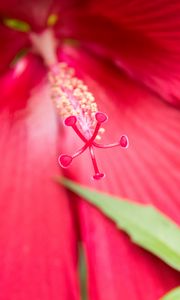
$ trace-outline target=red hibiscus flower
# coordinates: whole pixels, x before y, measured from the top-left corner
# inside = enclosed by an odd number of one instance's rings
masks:
[[[59,154],[66,153],[71,157],[80,145],[77,136],[71,128],[64,128],[58,113],[63,114],[62,107],[54,106],[50,98],[52,88],[45,78],[52,64],[57,64],[58,60],[65,62],[75,70],[77,76],[86,84],[100,111],[107,113],[109,120],[104,126],[105,132],[102,137],[103,144],[117,142],[121,135],[127,134],[131,143],[127,152],[122,149],[98,149],[95,154],[100,169],[107,177],[99,181],[92,181],[91,177],[93,169],[87,152],[75,159],[65,173],[69,177],[81,183],[118,196],[122,196],[141,203],[151,203],[178,223],[180,222],[178,210],[179,206],[178,183],[180,178],[179,167],[179,101],[180,41],[180,5],[178,1],[171,2],[163,0],[149,2],[144,1],[62,1],[20,1],[12,0],[0,4],[1,23],[0,27],[1,87],[0,122],[1,126],[0,145],[1,161],[0,184],[1,213],[0,240],[0,296],[1,300],[20,299],[79,299],[79,292],[77,274],[77,243],[80,238],[85,248],[88,268],[88,292],[90,300],[156,300],[179,283],[179,274],[158,259],[133,244],[125,234],[117,230],[114,225],[86,202],[68,197],[67,192],[53,181],[53,176],[62,173],[57,161]],[[12,61],[24,48],[28,53],[12,66]]]

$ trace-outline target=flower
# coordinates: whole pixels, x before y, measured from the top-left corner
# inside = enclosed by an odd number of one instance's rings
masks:
[[[175,106],[179,106],[179,92],[178,88],[180,63],[179,52],[179,13],[180,7],[179,3],[160,0],[149,3],[145,1],[84,1],[64,2],[60,5],[58,1],[23,1],[19,6],[15,0],[0,3],[0,10],[2,18],[1,33],[1,110],[0,114],[1,126],[0,148],[1,154],[0,190],[1,208],[0,268],[1,300],[15,297],[19,299],[78,299],[78,286],[76,272],[78,230],[84,245],[88,266],[88,277],[89,295],[91,300],[117,300],[122,299],[141,300],[156,300],[179,283],[179,274],[159,260],[133,244],[124,233],[118,231],[113,224],[92,207],[79,199],[70,203],[64,190],[56,185],[52,179],[53,175],[61,172],[56,162],[59,153],[68,153],[80,145],[71,128],[63,128],[56,116],[50,100],[49,86],[42,79],[46,71],[38,52],[47,64],[54,64],[57,38],[61,41],[57,56],[76,70],[77,76],[84,81],[95,98],[100,111],[108,113],[109,121],[105,126],[106,132],[102,138],[105,143],[118,140],[120,134],[127,133],[131,143],[128,151],[121,152],[110,149],[97,152],[97,160],[108,177],[98,182],[90,180],[89,172],[91,165],[86,153],[76,159],[65,174],[79,182],[110,193],[121,196],[143,203],[151,203],[179,223],[179,198],[178,194],[179,170],[179,157],[178,153],[179,137],[179,110]],[[15,68],[8,70],[7,65],[21,48],[31,48],[33,40],[34,53],[29,53],[16,64]],[[7,20],[22,20],[25,33],[7,27]],[[55,20],[52,28],[47,31],[47,23],[54,16],[60,16]],[[45,37],[52,38],[50,44]],[[56,39],[52,36],[54,31],[56,35]],[[80,42],[72,42],[72,38]]]

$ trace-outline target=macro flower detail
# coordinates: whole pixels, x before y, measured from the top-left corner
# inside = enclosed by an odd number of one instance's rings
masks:
[[[179,200],[180,157],[179,153],[180,141],[179,137],[180,77],[180,4],[178,0],[128,1],[104,0],[69,0],[65,1],[49,0],[9,0],[0,2],[0,74],[1,97],[0,106],[0,122],[1,126],[0,143],[1,166],[0,179],[0,300],[18,299],[35,300],[75,300],[84,299],[80,296],[78,268],[78,253],[79,245],[83,246],[87,268],[87,298],[91,300],[159,300],[169,291],[179,285],[179,273],[155,257],[139,247],[110,220],[89,203],[58,185],[54,178],[63,176],[89,188],[121,198],[146,205],[152,205],[180,225]],[[98,178],[103,173],[107,175],[103,180],[91,180],[91,173],[95,176],[92,160],[99,166]],[[131,144],[127,152],[105,145],[115,141],[121,147],[126,148],[128,144],[127,135]],[[66,170],[58,165],[58,157],[64,167],[71,166]],[[151,226],[156,229],[154,222]]]
[[[92,161],[95,173],[94,177],[92,178],[97,180],[102,178],[106,175],[105,174],[100,172],[97,163],[94,152],[93,146],[99,148],[110,148],[115,147],[120,145],[121,147],[126,148],[128,147],[128,139],[125,135],[121,136],[120,141],[117,143],[106,145],[102,145],[98,143],[94,142],[97,136],[102,123],[106,122],[107,121],[107,117],[104,113],[100,112],[95,113],[95,118],[97,122],[94,132],[90,139],[86,139],[86,137],[81,133],[76,124],[77,120],[76,116],[71,116],[66,118],[64,122],[66,126],[71,126],[79,137],[85,142],[85,145],[80,149],[72,156],[64,154],[60,155],[59,158],[59,162],[61,166],[61,167],[66,168],[69,166],[74,158],[80,155],[89,147],[90,154]]]
[[[102,178],[106,175],[100,172],[96,160],[94,151],[93,147],[100,148],[110,148],[120,146],[123,148],[128,148],[128,139],[126,135],[121,136],[119,142],[107,145],[102,145],[95,142],[95,140],[101,138],[100,134],[104,132],[104,128],[101,127],[102,124],[107,121],[108,118],[106,114],[97,111],[97,105],[94,96],[88,91],[88,87],[80,80],[75,76],[75,72],[73,68],[69,68],[67,64],[63,62],[52,66],[49,75],[49,79],[51,86],[52,95],[51,96],[54,103],[59,113],[62,117],[66,117],[64,122],[65,126],[71,126],[76,133],[85,144],[76,153],[71,156],[69,155],[63,154],[59,156],[59,163],[61,167],[66,168],[72,163],[73,159],[80,155],[89,147],[90,154],[94,169],[95,174],[92,178],[97,180]]]

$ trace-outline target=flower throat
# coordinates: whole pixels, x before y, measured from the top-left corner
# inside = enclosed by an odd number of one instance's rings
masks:
[[[101,135],[104,131],[102,124],[106,122],[108,118],[107,115],[99,111],[94,97],[82,80],[78,79],[75,75],[74,69],[69,67],[66,63],[58,63],[50,67],[49,78],[51,89],[51,94],[52,100],[55,105],[60,116],[63,117],[65,126],[70,126],[84,143],[84,146],[76,151],[73,155],[61,154],[58,159],[59,163],[62,168],[68,168],[72,162],[74,158],[80,155],[87,149],[89,149],[90,155],[95,173],[92,178],[96,180],[103,178],[105,174],[99,171],[93,147],[105,149],[120,146],[123,148],[128,148],[128,138],[124,134],[117,143],[106,145],[100,144],[96,141],[101,139]]]

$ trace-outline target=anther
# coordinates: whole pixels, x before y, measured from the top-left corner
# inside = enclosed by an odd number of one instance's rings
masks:
[[[89,138],[94,130],[94,116],[97,112],[97,121],[102,123],[108,118],[104,114],[98,113],[98,109],[96,101],[94,97],[87,87],[84,82],[76,77],[74,69],[70,68],[67,64],[63,63],[59,63],[51,67],[49,77],[51,88],[51,96],[59,114],[63,117],[69,117],[70,119],[67,119],[65,125],[72,126],[73,122],[75,123],[75,115],[78,120],[77,128],[85,133],[86,138]],[[73,119],[70,118],[73,114]],[[88,125],[88,131],[87,128],[87,123]],[[99,135],[101,136],[102,131]]]

